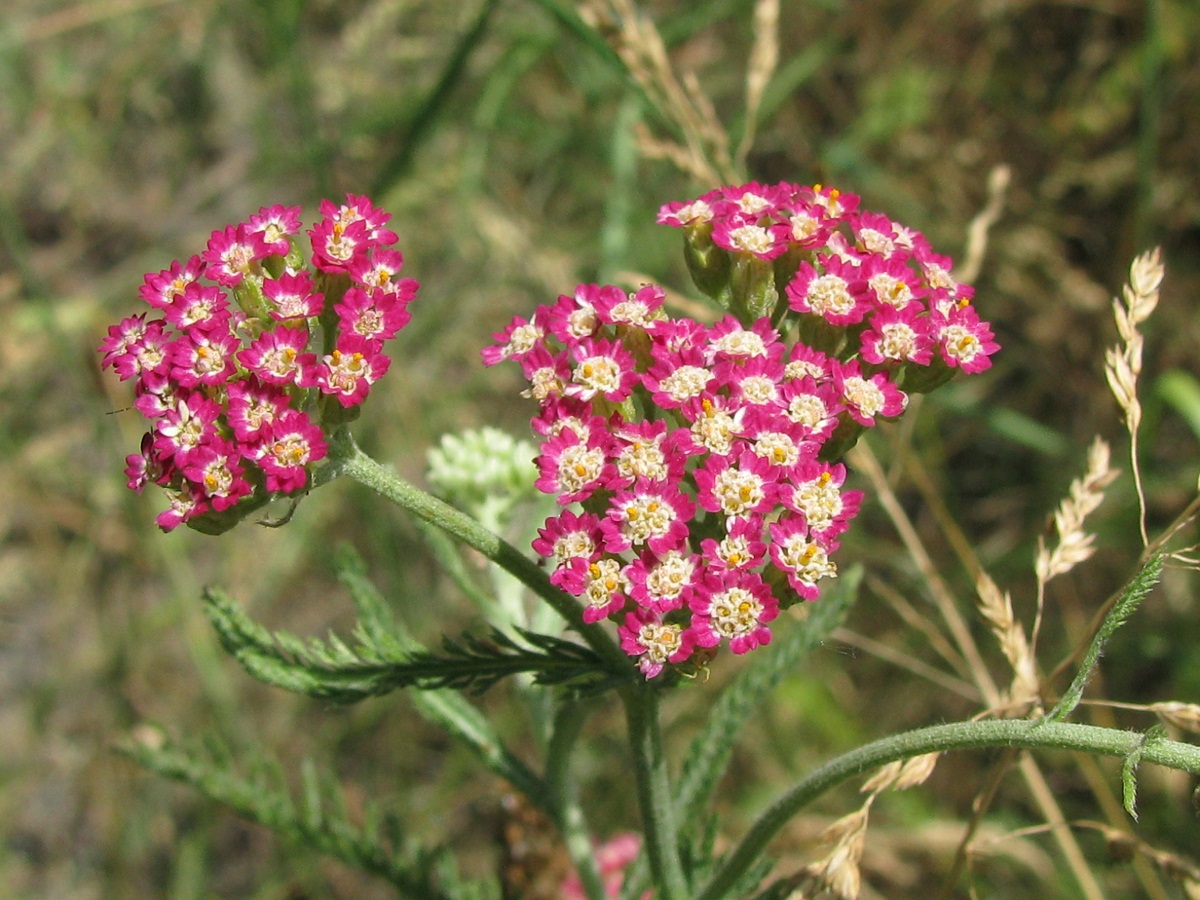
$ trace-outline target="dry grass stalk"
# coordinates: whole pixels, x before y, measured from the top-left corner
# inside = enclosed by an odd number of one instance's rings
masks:
[[[1160,250],[1156,248],[1137,257],[1131,265],[1129,282],[1123,289],[1123,297],[1113,299],[1113,313],[1121,343],[1109,348],[1105,355],[1105,373],[1110,389],[1122,410],[1131,440],[1131,464],[1140,510],[1139,524],[1144,547],[1149,543],[1146,527],[1146,503],[1138,462],[1138,429],[1141,420],[1142,410],[1137,394],[1137,381],[1142,369],[1143,337],[1139,328],[1155,310],[1159,300],[1159,289],[1164,273]]]
[[[711,184],[736,180],[726,132],[720,123],[710,102],[693,75],[686,73],[681,80],[675,73],[662,38],[651,20],[638,9],[631,0],[590,0],[580,9],[584,18],[609,38],[628,71],[662,115],[677,126],[683,138],[683,144],[674,144],[674,150],[667,150],[673,142],[639,140],[639,145],[653,157],[668,159],[697,180]],[[612,23],[612,29],[598,27],[599,23]]]
[[[1010,706],[1023,709],[1039,697],[1039,683],[1035,658],[1030,644],[1023,628],[1015,619],[1010,594],[1001,591],[992,578],[981,571],[975,580],[980,609],[997,639],[1003,654],[1013,670],[1014,675],[1009,690],[1008,702]]]
[[[1184,703],[1173,701],[1166,701],[1150,704],[1147,708],[1165,723],[1185,731],[1200,733],[1200,705]]]
[[[758,111],[766,88],[778,65],[779,53],[778,28],[780,5],[779,0],[757,0],[754,11],[753,22],[754,41],[748,63],[745,94],[745,130],[739,143],[735,158],[739,169],[743,169],[756,133]]]
[[[903,790],[922,784],[929,778],[940,756],[940,752],[934,752],[904,760],[897,760],[882,767],[862,785],[861,791],[875,795],[885,790]]]
[[[875,795],[871,794],[860,809],[831,823],[821,834],[819,840],[828,849],[821,858],[804,867],[796,878],[798,889],[792,895],[792,899],[829,894],[841,900],[854,900],[858,897],[862,884],[859,864],[863,854],[870,809]]]
[[[1003,211],[1006,192],[1011,180],[1011,168],[1006,165],[997,165],[990,171],[987,183],[988,196],[985,206],[972,220],[968,226],[966,248],[963,262],[954,272],[955,280],[966,283],[972,283],[978,277],[986,250],[988,236],[991,228],[998,220]]]
[[[1094,551],[1094,535],[1084,531],[1084,521],[1104,500],[1104,489],[1118,476],[1119,470],[1110,468],[1110,447],[1097,436],[1089,449],[1085,474],[1071,483],[1068,498],[1064,499],[1054,516],[1057,544],[1053,550],[1048,549],[1044,540],[1040,538],[1035,567],[1040,587],[1056,576],[1067,572],[1090,557]]]
[[[902,790],[925,783],[935,767],[940,754],[935,752],[891,763],[880,768],[860,789],[868,795],[858,810],[833,822],[820,835],[820,843],[828,848],[823,856],[803,868],[796,878],[798,889],[792,898],[830,894],[842,900],[855,900],[861,888],[860,862],[864,851],[870,810],[876,797],[885,790]]]
[[[973,636],[958,610],[954,597],[943,579],[868,444],[861,441],[851,452],[849,458],[855,467],[867,477],[880,503],[891,520],[922,576],[987,705],[993,709],[1003,706],[1000,691],[983,660]],[[1101,900],[1103,894],[1075,838],[1067,828],[1055,827],[1052,832],[1065,860],[1083,895],[1090,900]],[[1019,764],[1020,772],[1037,805],[1049,822],[1061,822],[1064,814],[1033,757],[1023,756]],[[976,827],[977,821],[968,825],[967,840]],[[975,816],[982,815],[982,808]]]

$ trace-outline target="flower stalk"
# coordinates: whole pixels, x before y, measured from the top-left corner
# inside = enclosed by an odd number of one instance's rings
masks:
[[[708,884],[696,896],[696,900],[716,900],[727,896],[729,891],[761,855],[766,845],[794,815],[822,794],[850,778],[886,764],[934,752],[997,747],[1080,751],[1095,755],[1126,759],[1138,756],[1140,762],[1149,762],[1200,775],[1200,747],[1164,738],[1148,739],[1145,734],[1096,726],[1031,719],[957,722],[919,729],[880,739],[836,758],[799,781],[764,812],[719,867]]]
[[[444,531],[499,565],[515,577],[558,612],[595,652],[615,666],[628,669],[628,661],[609,636],[599,629],[581,624],[577,604],[550,583],[543,570],[514,547],[467,515],[415,486],[362,451],[348,432],[343,430],[330,438],[330,447],[336,474],[350,477],[419,518]]]
[[[649,685],[632,685],[623,690],[621,694],[624,706],[644,833],[645,846],[654,882],[658,889],[661,900],[686,900],[690,896],[679,855],[678,832],[659,718],[659,691]]]

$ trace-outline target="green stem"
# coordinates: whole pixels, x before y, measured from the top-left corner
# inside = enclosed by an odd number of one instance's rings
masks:
[[[735,849],[726,858],[696,900],[715,900],[725,897],[761,855],[768,843],[798,810],[843,781],[896,760],[906,759],[932,752],[989,747],[1042,748],[1079,751],[1124,759],[1140,751],[1141,760],[1200,775],[1200,747],[1171,740],[1147,740],[1144,734],[1094,726],[1038,720],[991,720],[944,724],[887,737],[842,755],[801,780],[763,813]]]
[[[659,692],[649,685],[635,685],[620,691],[626,714],[629,743],[633,759],[646,851],[660,900],[686,900],[690,896],[679,854],[679,844],[672,796],[659,719]]]
[[[576,785],[569,776],[569,765],[574,744],[588,715],[588,710],[584,703],[565,699],[556,712],[551,737],[547,751],[547,769],[545,777],[551,791],[558,821],[566,848],[589,900],[604,900],[606,894],[589,829],[578,801]]]
[[[551,584],[544,570],[514,547],[467,515],[413,485],[363,452],[344,430],[330,439],[331,462],[329,478],[341,475],[349,476],[412,514],[442,530],[484,555],[510,573],[558,612],[573,630],[577,631],[588,645],[618,672],[630,672],[629,658],[602,628],[583,625],[579,607],[574,599]]]

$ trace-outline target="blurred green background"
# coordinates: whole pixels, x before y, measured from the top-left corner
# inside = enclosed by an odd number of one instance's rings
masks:
[[[261,688],[221,654],[199,608],[200,585],[219,582],[269,625],[311,635],[351,625],[351,606],[333,580],[330,546],[354,542],[404,618],[427,639],[475,625],[470,607],[437,575],[413,526],[365,491],[337,482],[305,501],[288,528],[241,527],[219,539],[153,528],[162,497],[128,493],[120,469],[143,431],[124,385],[99,372],[95,349],[109,324],[133,312],[141,276],[201,250],[210,232],[272,203],[303,204],[310,222],[319,199],[366,192],[387,209],[421,293],[356,433],[366,449],[420,481],[425,450],[444,431],[492,423],[524,437],[530,413],[514,366],[484,371],[477,352],[506,322],[582,282],[633,271],[690,294],[676,234],[653,223],[658,205],[705,191],[666,163],[637,157],[635,129],[670,135],[601,42],[585,40],[567,0],[261,0],[7,0],[0,18],[0,868],[0,896],[18,898],[389,897],[380,884],[288,846],[184,789],[145,774],[111,750],[137,726],[154,722],[175,738],[214,732],[233,748],[280,757],[289,773],[306,757],[342,776],[351,809],[368,797],[387,798],[413,833],[451,842],[469,871],[498,867],[503,786],[473,773],[471,759],[418,720],[401,695],[342,710]],[[782,3],[780,64],[768,88],[748,173],[760,181],[830,182],[929,236],[939,250],[959,257],[994,165],[1012,167],[1006,212],[991,233],[975,301],[1004,347],[992,371],[931,397],[904,430],[963,534],[1031,622],[1032,549],[1097,432],[1113,440],[1118,466],[1127,445],[1102,374],[1103,348],[1116,341],[1108,307],[1135,253],[1161,243],[1168,269],[1161,308],[1147,328],[1144,445],[1152,533],[1195,496],[1200,428],[1196,302],[1200,270],[1200,12],[1192,0],[1061,2],[1038,0],[816,0]],[[781,786],[836,751],[892,730],[972,715],[979,706],[840,643],[787,683],[735,765],[722,810],[731,835]],[[984,755],[944,761],[925,790],[878,804],[866,853],[867,896],[920,896],[945,870],[989,761]],[[1136,701],[1200,701],[1196,578],[1177,567],[1113,645],[1089,695]],[[741,133],[751,0],[645,2],[679,69],[694,72],[733,134]],[[1052,587],[1042,639],[1042,665],[1056,664],[1137,558],[1136,499],[1124,478],[1097,515],[1098,557]],[[1076,896],[1044,835],[1010,843],[973,867],[980,897]],[[615,710],[599,711],[581,767],[598,832],[635,826]],[[1160,849],[1195,853],[1200,835],[1186,778],[1145,773],[1138,834]],[[880,510],[869,502],[840,556],[929,610],[922,586]],[[866,589],[848,627],[928,662],[927,644]],[[896,467],[897,489],[970,615],[971,587],[923,499]],[[1070,817],[1101,818],[1086,781],[1069,759],[1049,759],[1055,791]],[[1112,897],[1154,894],[1088,832],[1079,837]],[[997,831],[1038,822],[1018,779],[1006,780],[988,826]],[[681,749],[713,686],[684,690],[668,711]],[[846,788],[796,825],[795,844],[857,803]],[[521,744],[521,727],[500,687],[482,700]],[[897,462],[885,433],[872,442],[883,459]],[[1144,729],[1149,717],[1123,713],[1116,721]],[[1159,896],[1183,896],[1164,878]]]

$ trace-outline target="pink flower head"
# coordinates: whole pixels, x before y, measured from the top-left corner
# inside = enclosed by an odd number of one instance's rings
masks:
[[[181,331],[187,331],[194,328],[205,330],[222,329],[227,330],[231,317],[226,294],[215,286],[205,286],[193,281],[187,285],[181,294],[176,295],[165,311],[165,319]]]
[[[310,272],[302,271],[297,273],[285,272],[277,278],[265,278],[262,285],[263,294],[270,301],[271,307],[269,311],[272,318],[281,321],[310,318],[321,314],[324,303],[324,294],[315,292]]]
[[[851,325],[861,321],[869,310],[869,304],[864,296],[864,287],[858,265],[844,262],[836,256],[824,255],[818,258],[819,269],[806,262],[802,262],[796,275],[786,288],[790,308],[795,311],[820,316],[832,325]]]
[[[539,308],[539,312],[543,314],[543,324],[547,333],[554,336],[566,347],[572,347],[582,339],[595,336],[602,324],[597,308],[597,304],[612,306],[622,302],[625,295],[620,288],[611,285],[579,284],[572,295],[561,294],[553,304]]]
[[[887,260],[873,255],[864,260],[862,272],[863,279],[875,306],[905,309],[911,304],[927,295],[928,291],[918,274],[898,255]]]
[[[379,288],[372,288],[368,291],[357,287],[352,287],[346,291],[341,302],[334,307],[339,317],[342,334],[356,334],[369,339],[381,342],[391,340],[411,319],[411,314],[405,308],[398,295]]]
[[[882,371],[866,378],[862,373],[856,360],[848,363],[833,363],[834,381],[840,401],[853,420],[866,428],[875,425],[875,415],[890,418],[900,415],[907,405],[907,396],[896,387]]]
[[[721,187],[718,192],[719,198],[712,204],[718,215],[728,219],[758,220],[771,216],[790,196],[789,186],[785,184],[766,186],[755,181],[742,185]]]
[[[707,394],[687,403],[682,410],[684,417],[691,421],[690,438],[698,450],[705,450],[715,455],[726,456],[733,452],[736,441],[743,432],[743,421],[746,411],[724,397]]]
[[[802,194],[812,194],[808,198],[812,204],[822,209],[829,219],[840,220],[852,213],[858,208],[860,198],[856,195],[844,192],[830,186],[813,185],[811,189],[803,189]]]
[[[900,243],[897,225],[884,215],[870,212],[861,212],[849,218],[850,227],[855,237],[857,248],[866,254],[884,259],[890,259],[898,253],[904,258],[908,255]]]
[[[689,319],[660,318],[653,321],[647,329],[651,336],[656,349],[656,357],[662,353],[673,354],[702,348],[707,341],[708,329],[703,323]]]
[[[630,583],[620,560],[608,557],[604,557],[588,563],[582,571],[582,591],[578,594],[584,600],[583,620],[589,624],[596,622],[620,612],[626,605]]]
[[[141,344],[147,331],[146,313],[141,313],[124,319],[117,323],[108,327],[106,337],[101,343],[98,349],[103,355],[101,364],[102,368],[117,367],[119,360],[130,360],[123,365],[124,373],[117,369],[123,381],[137,373],[135,350]],[[158,330],[162,328],[162,320],[155,320]]]
[[[144,379],[135,384],[135,407],[146,419],[153,420],[160,418],[176,407],[180,393],[186,393],[186,389],[179,389],[165,377],[156,376],[148,380]]]
[[[153,448],[156,458],[181,468],[189,464],[191,455],[200,447],[219,438],[218,423],[222,410],[216,402],[197,392],[178,397],[173,407],[165,412],[155,423]]]
[[[573,562],[583,562],[583,571],[602,554],[602,537],[599,518],[590,513],[577,514],[568,509],[558,515],[547,519],[543,527],[538,530],[539,537],[533,542],[533,549],[543,557],[555,560],[556,568],[550,580],[561,588],[577,596],[582,592],[582,581],[578,582],[575,589],[563,583],[564,578],[570,579],[570,573],[566,571]]]
[[[845,466],[839,463],[832,466],[811,459],[803,464],[789,477],[790,487],[781,488],[780,498],[787,508],[802,515],[809,532],[827,545],[831,544],[834,538],[844,531],[858,510],[862,499],[862,491],[842,491],[846,474]]]
[[[784,367],[784,379],[789,380],[798,380],[807,377],[812,379],[817,385],[831,380],[829,356],[802,343],[796,343],[788,354]]]
[[[199,255],[191,257],[184,265],[175,260],[169,268],[158,273],[147,273],[144,277],[144,283],[139,292],[142,299],[158,310],[166,309],[176,297],[182,294],[188,284],[195,282],[205,270],[205,263]]]
[[[655,354],[655,359],[648,370],[642,374],[642,384],[652,395],[653,402],[661,409],[677,409],[689,401],[702,396],[708,391],[715,375],[706,363],[703,349],[698,346],[685,346],[675,350],[665,350]]]
[[[273,428],[290,405],[288,394],[279,386],[260,382],[256,377],[252,376],[244,380],[229,385],[227,419],[237,438],[246,448],[244,455],[252,459],[256,456],[258,445],[273,433]]]
[[[818,582],[823,578],[836,576],[837,569],[828,556],[837,544],[826,544],[812,537],[803,516],[798,514],[790,514],[769,525],[771,540],[769,547],[770,557],[777,567],[784,572],[793,590],[804,600],[815,600],[819,593]]]
[[[195,388],[199,385],[215,386],[225,383],[236,370],[235,354],[239,347],[238,339],[226,330],[216,330],[209,332],[196,330],[183,336],[171,344],[169,357],[171,377],[180,385],[187,388]]]
[[[139,452],[125,457],[126,465],[125,471],[128,488],[140,494],[146,484],[159,482],[167,473],[167,468],[159,458],[154,448],[154,433],[145,433],[142,438]]]
[[[701,226],[712,221],[714,216],[713,203],[717,202],[722,198],[720,192],[714,190],[693,201],[674,201],[661,206],[657,216],[657,222],[675,227],[690,227]]]
[[[406,308],[418,289],[415,280],[395,277],[404,262],[399,252],[386,247],[396,235],[385,227],[389,217],[364,198],[349,195],[345,205],[323,204],[324,219],[309,232],[314,238],[313,266],[334,273],[346,272],[360,283],[350,289],[330,278],[338,298],[336,318],[309,323],[324,313],[324,296],[315,290],[312,267],[305,268],[291,239],[301,228],[299,207],[265,206],[246,222],[212,232],[205,253],[146,276],[139,294],[165,317],[148,322],[144,312],[112,326],[99,347],[104,368],[113,368],[122,379],[134,379],[135,407],[154,424],[139,453],[127,457],[127,483],[135,491],[154,481],[168,490],[170,506],[156,521],[167,530],[211,512],[231,509],[261,486],[269,493],[293,493],[307,486],[310,466],[328,453],[323,429],[344,422],[322,398],[332,393],[343,408],[358,405],[391,364],[381,348],[409,320]],[[232,308],[225,289],[230,289],[242,306],[265,306],[273,320],[288,322],[286,326]],[[334,349],[319,360],[314,350],[323,342]]]
[[[799,436],[815,441],[823,441],[832,434],[836,426],[838,416],[845,407],[839,398],[837,385],[832,381],[819,384],[810,377],[786,383],[781,391],[785,406],[784,413],[789,420],[800,428]]]
[[[252,492],[252,487],[244,477],[244,470],[239,461],[239,455],[232,445],[218,441],[200,447],[191,455],[188,466],[184,467],[184,475],[192,483],[198,494],[204,497],[212,509],[219,512],[227,509]]]
[[[744,423],[744,432],[753,453],[765,460],[768,465],[785,472],[792,469],[803,461],[816,455],[822,441],[814,439],[804,427],[793,421],[781,410],[759,408],[748,411]]]
[[[884,306],[875,311],[870,318],[870,327],[860,335],[862,359],[875,364],[894,365],[907,362],[919,365],[928,365],[932,358],[932,343],[929,333],[929,318],[916,316],[921,304],[911,303],[901,309],[891,306]]]
[[[384,375],[390,366],[390,358],[381,352],[379,343],[355,334],[344,334],[339,336],[336,348],[319,362],[305,379],[301,386],[316,385],[322,393],[335,396],[340,404],[347,408],[361,404],[365,400],[371,385]]]
[[[313,252],[313,264],[320,270],[333,273],[348,272],[355,260],[367,256],[372,246],[368,227],[365,221],[358,219],[345,223],[327,217],[316,224],[308,231]]]
[[[747,449],[735,456],[710,456],[693,474],[698,490],[697,503],[710,512],[719,512],[728,519],[764,514],[774,505],[778,494],[778,474],[766,459]]]
[[[536,347],[543,346],[546,333],[540,325],[520,317],[515,317],[505,329],[492,335],[495,345],[483,349],[482,356],[485,366],[491,366],[509,359],[519,360]]]
[[[952,276],[953,262],[949,257],[936,254],[925,245],[914,250],[914,255],[919,264],[925,283],[929,289],[931,306],[945,313],[962,299],[969,299],[974,290],[960,283]]]
[[[725,361],[747,361],[760,357],[775,361],[781,358],[784,348],[779,335],[766,316],[757,320],[747,329],[733,316],[726,316],[710,328],[706,357],[710,363]]]
[[[556,495],[558,502],[563,505],[586,500],[599,488],[606,486],[615,477],[615,468],[608,458],[608,447],[612,439],[607,433],[599,429],[591,433],[586,440],[570,429],[564,429],[543,444],[537,462],[541,475],[536,482],[536,487],[544,493]]]
[[[621,487],[627,487],[640,477],[651,481],[680,481],[692,446],[686,431],[679,429],[669,430],[665,419],[652,422],[624,423],[616,427],[614,444],[610,450]]]
[[[664,623],[655,612],[638,609],[626,615],[623,625],[617,628],[622,649],[631,656],[638,657],[638,667],[647,679],[655,677],[661,673],[667,664],[680,664],[691,656],[695,646],[695,640],[690,630],[685,630],[678,624]]]
[[[237,354],[238,361],[251,373],[265,383],[284,386],[296,384],[302,379],[305,369],[315,363],[316,355],[304,352],[309,339],[309,334],[306,328],[279,327],[264,332],[247,347]]]
[[[596,298],[594,307],[597,321],[603,324],[622,326],[631,326],[646,329],[655,321],[655,314],[662,307],[666,292],[658,285],[644,285],[635,293],[627,294],[617,288],[601,291]]]
[[[327,456],[327,446],[320,428],[312,422],[304,412],[287,408],[275,419],[270,429],[270,436],[259,445],[253,460],[263,469],[266,476],[266,490],[273,492],[291,493],[301,489],[306,485],[309,465]]]
[[[185,481],[176,489],[167,491],[169,507],[156,517],[156,524],[164,531],[170,531],[179,525],[208,511],[209,506],[201,494],[197,493],[190,482]]]
[[[659,555],[684,545],[688,535],[688,524],[695,512],[695,505],[676,485],[639,479],[631,489],[618,492],[612,499],[601,526],[605,550],[611,553],[620,553],[630,549],[645,547]]]
[[[372,246],[390,246],[398,240],[396,233],[384,227],[391,218],[390,214],[383,210],[375,207],[368,197],[347,194],[345,203],[336,207],[331,201],[323,200],[319,206],[319,211],[324,218],[346,229],[358,222],[363,222],[365,235]]]
[[[619,343],[597,338],[585,338],[571,350],[575,363],[572,372],[572,382],[565,388],[565,394],[584,400],[591,400],[598,396],[612,403],[619,403],[629,396],[638,379],[632,354]]]
[[[247,221],[248,232],[260,234],[268,255],[285,256],[291,251],[289,236],[297,234],[301,228],[301,207],[287,207],[278,204],[268,207],[263,207],[254,215]]]
[[[628,577],[631,584],[630,594],[639,606],[664,614],[685,606],[693,588],[699,581],[703,570],[700,557],[681,550],[672,550],[660,556],[645,551],[628,566]]]
[[[522,392],[523,396],[532,397],[544,405],[554,400],[566,397],[566,390],[571,378],[571,370],[570,361],[565,352],[551,353],[544,345],[540,345],[521,357],[520,365],[530,385],[529,389]]]
[[[751,256],[766,261],[774,260],[787,251],[791,228],[786,223],[758,224],[756,216],[732,216],[718,221],[713,228],[712,240],[718,247],[739,255]]]
[[[246,225],[241,224],[213,232],[203,257],[207,265],[206,276],[226,287],[236,287],[245,277],[258,271],[258,262],[271,254],[260,232],[249,231]]]
[[[727,388],[731,396],[745,407],[779,407],[782,402],[779,388],[784,376],[784,367],[781,361],[758,355],[747,360],[726,360],[714,366],[714,374],[718,383]]]
[[[932,318],[932,328],[942,359],[947,365],[961,368],[964,372],[975,373],[989,368],[991,364],[989,357],[999,349],[988,323],[980,321],[972,306],[963,305],[954,307],[945,315],[935,312]]]
[[[702,588],[693,593],[689,603],[693,616],[690,628],[698,647],[713,647],[727,639],[732,652],[739,655],[769,643],[772,635],[766,624],[777,618],[779,606],[768,585],[755,573],[743,570],[727,570],[723,572],[706,575]]]
[[[750,516],[727,520],[727,534],[719,541],[712,537],[702,541],[701,549],[706,569],[711,572],[718,572],[730,569],[755,569],[764,562],[767,552],[767,545],[762,539],[764,528],[762,517]]]
[[[608,431],[608,420],[592,411],[591,404],[559,394],[545,398],[540,416],[531,420],[531,426],[535,433],[544,438],[552,437],[567,429],[574,431],[583,441],[587,442],[594,431]]]

